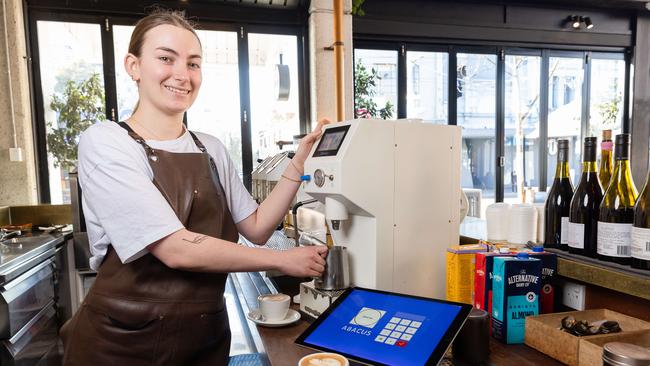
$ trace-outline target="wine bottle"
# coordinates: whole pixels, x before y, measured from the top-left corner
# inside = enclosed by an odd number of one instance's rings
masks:
[[[608,188],[612,173],[612,156],[613,144],[611,138],[611,130],[603,130],[602,136],[601,147],[601,155],[600,166],[598,175],[601,185],[602,189],[605,190]]]
[[[572,253],[596,257],[597,251],[597,227],[599,208],[603,195],[596,169],[596,161],[597,137],[586,137],[584,141],[582,174],[578,185],[573,196],[570,207],[568,240],[569,252]]]
[[[597,226],[597,252],[600,259],[626,265],[631,263],[631,231],[634,218],[634,206],[637,196],[637,192],[632,179],[629,160],[630,148],[630,134],[620,134],[616,136],[615,151],[615,161],[613,173],[608,187],[605,192],[599,211],[599,220]]]
[[[641,193],[638,198],[634,210],[634,221],[631,236],[632,240],[631,245],[631,264],[633,268],[650,270],[650,171],[647,178]]]
[[[545,240],[544,247],[551,248],[568,249],[568,228],[570,205],[573,195],[573,187],[570,179],[568,158],[569,156],[569,140],[558,140],[558,152],[555,176],[545,204]]]

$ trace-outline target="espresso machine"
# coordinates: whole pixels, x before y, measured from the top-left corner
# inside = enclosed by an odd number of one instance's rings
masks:
[[[324,204],[326,222],[334,245],[347,247],[351,285],[434,298],[445,298],[445,255],[447,247],[459,244],[461,127],[429,124],[416,120],[391,120],[360,119],[326,125],[322,136],[312,149],[305,163],[304,192]],[[303,304],[303,289],[301,284],[301,309],[315,304]],[[304,296],[308,301],[313,296]]]

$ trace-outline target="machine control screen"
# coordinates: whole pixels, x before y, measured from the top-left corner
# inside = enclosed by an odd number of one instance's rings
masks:
[[[384,365],[436,365],[461,327],[471,309],[470,305],[360,288],[354,288],[348,290],[296,340],[296,343],[321,350],[340,353],[353,360],[367,363]]]
[[[312,157],[332,156],[336,156],[340,148],[349,129],[350,125],[346,125],[344,126],[330,128],[326,129],[322,136],[318,145]]]

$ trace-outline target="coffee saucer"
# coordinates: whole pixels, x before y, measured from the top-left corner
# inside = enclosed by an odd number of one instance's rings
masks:
[[[247,318],[252,321],[258,325],[269,327],[280,327],[288,325],[297,321],[302,317],[298,311],[291,309],[288,310],[287,314],[284,319],[280,320],[268,320],[264,319],[260,311],[256,309],[251,311],[247,314]]]

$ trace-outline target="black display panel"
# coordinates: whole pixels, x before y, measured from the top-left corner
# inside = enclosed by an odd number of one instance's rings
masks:
[[[321,137],[313,156],[314,157],[332,156],[336,156],[342,144],[349,129],[350,125],[344,125],[346,126],[335,127],[326,129]]]

